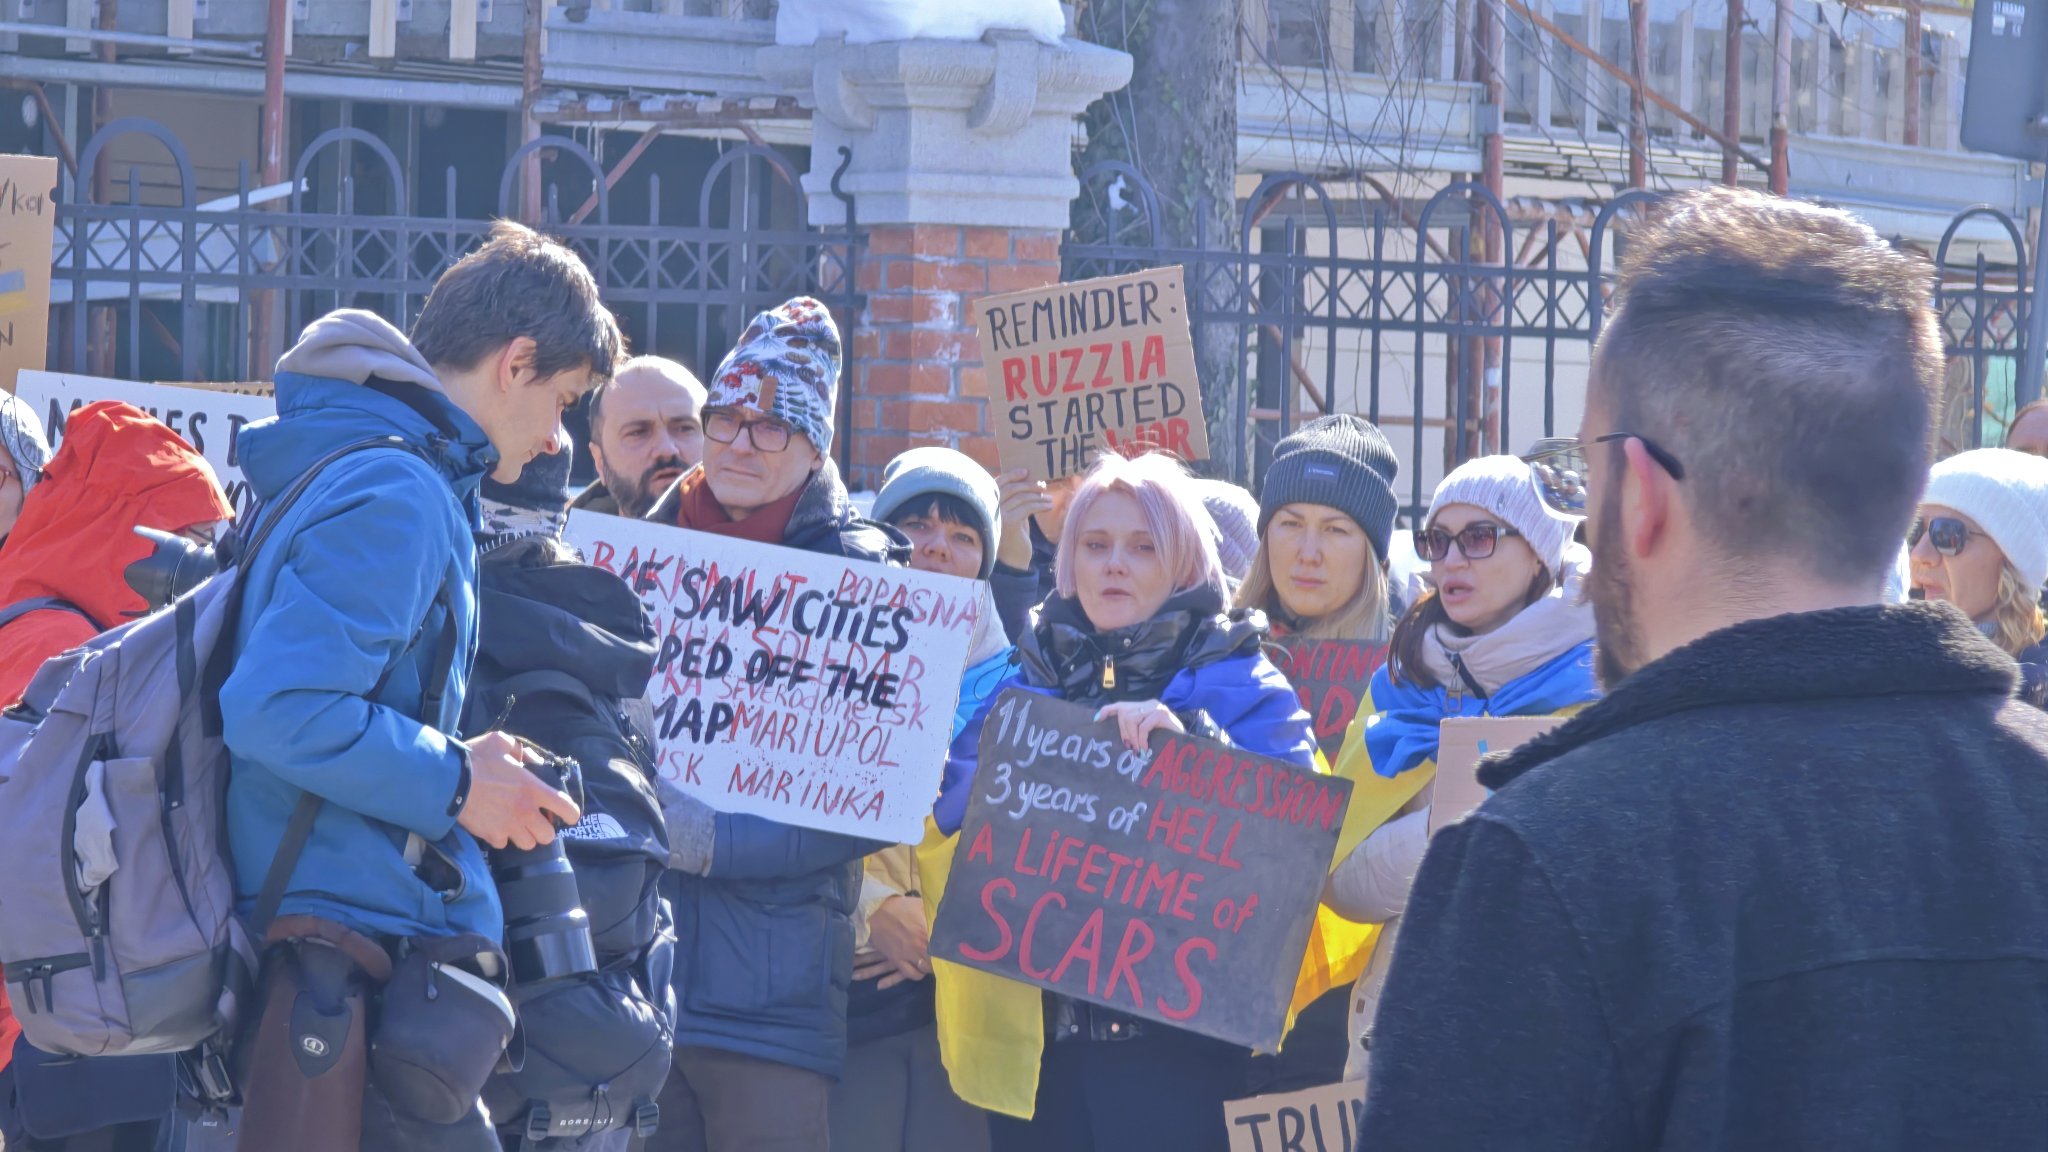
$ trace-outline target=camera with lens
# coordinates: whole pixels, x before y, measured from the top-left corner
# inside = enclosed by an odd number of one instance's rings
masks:
[[[562,837],[558,834],[550,843],[527,850],[511,848],[491,851],[489,867],[503,906],[506,927],[504,941],[514,985],[531,986],[597,972],[598,967],[588,921]],[[526,744],[540,759],[527,767],[550,787],[571,795],[580,809],[584,803],[581,767],[576,761]],[[557,833],[565,827],[556,819]]]
[[[154,545],[151,553],[126,567],[124,577],[129,587],[143,598],[147,606],[141,616],[158,611],[218,572],[220,564],[215,548],[178,535],[138,526],[133,533]]]

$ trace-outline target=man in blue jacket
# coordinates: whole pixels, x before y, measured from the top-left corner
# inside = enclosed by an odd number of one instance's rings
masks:
[[[647,1148],[656,1152],[824,1152],[829,1143],[829,1095],[843,1068],[847,1045],[847,1006],[862,858],[882,844],[745,815],[716,813],[670,786],[662,794],[678,881],[670,893],[677,921],[677,1053],[670,1082],[660,1101],[662,1125]],[[658,502],[648,519],[701,531],[833,556],[904,565],[910,544],[897,530],[858,518],[829,458],[840,349],[839,333],[821,303],[802,297],[756,317],[714,376],[703,411],[705,458]]]
[[[411,447],[357,451],[321,471],[246,565],[234,667],[219,697],[233,769],[228,799],[229,836],[247,915],[305,795],[322,801],[300,856],[284,884],[278,914],[322,916],[390,946],[403,938],[502,934],[502,912],[479,843],[530,848],[553,838],[552,818],[577,822],[575,804],[531,775],[517,742],[495,731],[464,744],[455,739],[476,638],[476,491],[486,472],[509,483],[534,457],[557,450],[560,414],[612,371],[623,341],[586,268],[571,251],[517,225],[500,224],[487,242],[439,280],[409,339],[370,312],[340,311],[314,323],[277,366],[278,417],[249,426],[238,440],[242,466],[260,498],[269,503],[329,452],[370,438],[395,437]],[[364,1149],[494,1148],[479,1112],[444,1132],[394,1113],[372,1090],[365,1099]]]

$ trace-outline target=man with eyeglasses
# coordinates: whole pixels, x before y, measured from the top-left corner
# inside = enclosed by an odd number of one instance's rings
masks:
[[[746,815],[718,813],[664,783],[661,794],[672,847],[669,888],[678,931],[676,1056],[650,1152],[824,1151],[829,1144],[829,1096],[845,1062],[855,912],[863,858],[882,844]],[[711,380],[703,409],[704,459],[663,497],[648,518],[702,532],[845,558],[905,565],[910,544],[897,530],[859,518],[829,457],[841,350],[838,330],[822,303],[800,297],[756,317]]]
[[[2048,722],[2014,700],[2015,664],[1949,605],[1880,603],[1927,477],[1943,360],[1929,269],[1844,212],[1719,188],[1676,196],[1631,236],[1613,314],[1596,350],[1580,442],[1535,459],[1543,495],[1587,511],[1602,700],[1545,737],[1485,764],[1479,779],[1496,793],[1473,817],[1439,834],[1418,874],[1376,1026],[1360,1146],[1383,1152],[1430,1149],[1600,1150],[2039,1149],[2048,1130],[2048,848]]]

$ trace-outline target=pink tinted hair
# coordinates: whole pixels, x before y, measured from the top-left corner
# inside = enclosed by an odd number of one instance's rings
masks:
[[[1224,575],[1214,539],[1203,522],[1207,515],[1185,469],[1176,461],[1164,454],[1150,454],[1131,459],[1103,452],[1072,499],[1056,561],[1056,585],[1061,596],[1076,597],[1076,554],[1085,521],[1099,497],[1110,491],[1126,492],[1138,503],[1166,571],[1175,574],[1175,594],[1206,584],[1226,596]]]

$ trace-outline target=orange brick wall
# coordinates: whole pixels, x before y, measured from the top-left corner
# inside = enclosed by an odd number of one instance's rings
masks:
[[[870,227],[856,278],[867,303],[851,337],[851,428],[839,432],[851,438],[852,482],[857,488],[878,486],[882,468],[896,455],[913,446],[933,444],[955,447],[993,468],[997,461],[974,326],[973,303],[983,295],[1041,287],[1059,281],[1059,232],[920,224]]]

